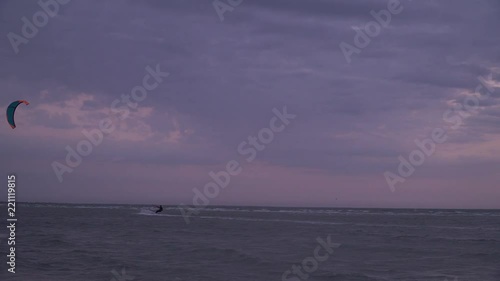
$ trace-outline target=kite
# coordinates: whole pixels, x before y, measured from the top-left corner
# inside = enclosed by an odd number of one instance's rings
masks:
[[[24,100],[18,100],[13,102],[7,107],[6,114],[7,120],[13,130],[16,126],[14,120],[14,114],[19,104],[23,103],[27,105],[30,103]]]

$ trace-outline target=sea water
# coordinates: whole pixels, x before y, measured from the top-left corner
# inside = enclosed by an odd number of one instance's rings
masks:
[[[373,281],[377,280],[500,281],[500,211],[488,210],[434,210],[291,208],[249,207],[209,207],[192,216],[188,225],[176,206],[164,206],[163,213],[155,214],[151,206],[115,205],[17,204],[16,249],[16,274],[8,273],[7,256],[9,248],[7,244],[7,229],[4,225],[0,231],[0,280],[39,281],[91,281],[95,280],[116,281],[158,281],[162,280],[187,281],[243,281],[320,280]],[[7,216],[0,219],[6,225]]]

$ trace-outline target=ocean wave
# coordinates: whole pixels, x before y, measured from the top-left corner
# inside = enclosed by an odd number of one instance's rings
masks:
[[[485,243],[483,242],[490,243],[500,243],[500,240],[495,239],[491,238],[465,238],[447,237],[437,237],[431,240],[443,240],[448,241],[467,242],[476,242]]]
[[[338,223],[334,222],[314,221],[295,220],[275,219],[269,219],[253,218],[233,217],[211,216],[198,216],[199,218],[208,219],[215,219],[232,220],[249,221],[270,222],[285,222],[294,223],[311,224],[332,225],[348,225],[352,223]]]
[[[385,281],[388,279],[382,279],[379,277],[372,277],[368,275],[360,273],[353,273],[355,272],[347,273],[325,272],[319,272],[314,275],[315,280],[340,280],[361,281]]]
[[[223,257],[229,259],[233,261],[239,261],[243,262],[248,265],[248,264],[261,265],[269,263],[259,257],[252,255],[241,250],[236,249],[232,248],[210,247],[205,248],[199,248],[187,250],[186,253],[190,255],[205,255],[213,257]]]
[[[267,222],[274,222],[295,223],[302,224],[325,225],[345,225],[363,227],[397,228],[417,228],[419,229],[424,228],[447,229],[457,230],[485,228],[479,227],[464,227],[450,226],[428,225],[413,225],[391,224],[384,224],[362,223],[340,222],[323,221],[313,220],[308,221],[306,220],[277,219],[254,218],[248,217],[239,217],[219,216],[196,215],[189,217],[192,219],[212,219],[227,220],[244,221]],[[143,208],[136,214],[141,215],[153,216],[174,217],[184,217],[180,214],[168,214],[162,213],[156,214],[151,210],[147,208]],[[397,238],[404,238],[402,237],[394,237]]]
[[[197,219],[195,218],[206,219],[215,219],[228,220],[249,221],[272,222],[289,222],[293,223],[316,224],[340,225],[351,224],[349,223],[339,223],[329,222],[313,221],[293,220],[271,219],[252,218],[242,217],[237,217],[215,216],[193,216],[190,218]],[[146,209],[142,209],[136,214],[139,215],[153,216],[176,217],[183,217],[183,215],[167,214],[157,214],[150,210]]]
[[[222,212],[255,213],[264,213],[308,215],[324,215],[347,216],[369,215],[376,216],[453,216],[474,216],[495,217],[500,216],[500,211],[490,210],[444,210],[404,209],[350,209],[330,208],[332,209],[304,208],[254,207],[238,207],[209,206],[200,208],[205,212]],[[135,209],[137,210],[149,207],[137,205],[116,205],[112,204],[104,205],[82,204],[62,204],[40,203],[19,203],[19,205],[24,207],[45,208],[64,208],[87,209]],[[164,211],[168,211],[179,210],[179,206],[164,206]],[[4,203],[0,203],[0,206],[7,205]]]
[[[180,215],[175,215],[164,213],[156,213],[156,211],[149,207],[143,207],[141,208],[140,208],[138,213],[136,213],[140,215],[153,216],[158,216],[173,217],[182,216]],[[164,207],[164,211],[169,209],[165,208]]]
[[[303,214],[335,215],[380,215],[385,216],[389,215],[396,216],[458,216],[456,215],[465,216],[500,216],[500,212],[495,211],[489,212],[473,210],[470,211],[466,210],[418,210],[412,211],[399,209],[393,210],[367,209],[326,209],[304,208],[297,209],[295,208],[272,209],[266,208],[254,208],[246,207],[248,208],[216,207],[204,207],[203,211],[222,212],[233,212],[256,213],[280,213]]]

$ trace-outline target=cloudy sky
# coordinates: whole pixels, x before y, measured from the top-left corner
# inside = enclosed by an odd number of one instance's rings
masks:
[[[0,171],[17,175],[19,201],[90,203],[191,204],[195,188],[201,190],[211,179],[208,172],[224,170],[229,160],[239,161],[242,170],[209,204],[245,205],[368,207],[500,208],[500,53],[499,49],[500,5],[496,0],[402,1],[386,26],[373,31],[368,43],[360,46],[360,32],[375,19],[370,11],[387,10],[389,0],[244,0],[233,8],[224,0],[218,3],[219,12],[209,0],[73,1],[58,7],[57,13],[28,38],[23,34],[23,17],[30,21],[43,10],[36,1],[2,0],[0,4],[0,104],[5,109],[13,100],[26,99],[31,105],[20,105],[16,113],[16,129],[12,130],[5,121],[0,123]],[[60,183],[52,163],[66,164],[67,146],[74,149],[85,137],[81,130],[98,130],[100,120],[111,120],[116,129],[110,133],[70,172],[64,173]],[[396,183],[393,193],[383,173],[399,176],[400,156],[407,159],[417,148],[415,141],[430,138],[435,129],[444,129],[446,137],[411,175]],[[237,150],[240,144],[270,125],[274,109],[284,109],[297,116],[250,161]],[[126,118],[110,108],[112,103],[142,84],[149,66],[170,74],[141,101],[137,101]],[[343,43],[355,51],[346,57],[339,46]],[[5,200],[8,192],[4,188],[0,200]]]

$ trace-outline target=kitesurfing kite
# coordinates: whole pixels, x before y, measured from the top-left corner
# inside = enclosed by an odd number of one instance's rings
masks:
[[[24,103],[24,104],[29,105],[29,102],[28,102],[24,100],[18,100],[13,102],[7,107],[6,114],[7,120],[13,130],[16,126],[14,120],[14,114],[19,104]]]

